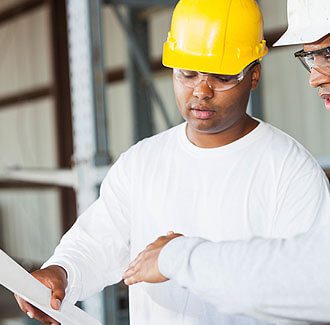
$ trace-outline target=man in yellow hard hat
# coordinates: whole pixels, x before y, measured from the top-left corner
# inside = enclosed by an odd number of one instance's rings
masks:
[[[123,154],[110,170],[102,184],[100,198],[79,218],[74,226],[63,238],[50,260],[33,275],[52,289],[52,306],[57,309],[63,297],[73,302],[84,299],[108,285],[119,282],[130,261],[152,240],[169,229],[214,241],[244,239],[256,236],[285,238],[309,231],[316,225],[324,222],[312,212],[329,209],[330,203],[327,199],[328,183],[322,170],[306,150],[292,138],[268,124],[250,117],[246,112],[250,92],[257,87],[261,72],[260,61],[268,53],[263,34],[262,14],[255,0],[181,0],[174,11],[171,30],[164,48],[163,63],[173,69],[173,82],[178,108],[186,122],[139,143]],[[180,324],[190,325],[221,324],[267,324],[251,317],[229,314],[234,311],[224,308],[220,310],[172,281],[153,285],[141,283],[130,288],[130,321],[131,325]],[[31,316],[46,322],[45,316],[19,298],[20,307]]]
[[[170,278],[199,296],[220,308],[268,319],[275,323],[296,324],[300,321],[309,322],[330,322],[330,226],[327,221],[326,224],[317,225],[312,232],[290,239],[277,239],[269,240],[256,238],[249,241],[214,243],[200,238],[183,237],[173,240],[181,235],[172,233],[160,238],[146,249],[132,264],[132,268],[125,273],[126,282],[130,284],[142,281],[153,282],[161,282]],[[326,0],[288,0],[289,29],[274,46],[304,44],[304,49],[294,54],[310,73],[310,86],[318,88],[320,97],[324,100],[326,109],[330,111],[330,2]],[[330,210],[315,210],[315,214],[329,222]]]

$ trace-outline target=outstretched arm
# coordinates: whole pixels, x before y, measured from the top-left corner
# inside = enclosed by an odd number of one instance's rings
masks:
[[[226,242],[215,243],[199,238],[177,237],[173,235],[159,238],[153,245],[149,245],[147,249],[125,274],[126,284],[132,284],[142,281],[151,282],[150,279],[171,279],[216,306],[221,312],[236,313],[241,313],[267,320],[293,324],[297,321],[330,322],[330,225],[312,232],[289,239],[266,239],[256,238],[248,241]],[[158,264],[152,271],[143,268]]]

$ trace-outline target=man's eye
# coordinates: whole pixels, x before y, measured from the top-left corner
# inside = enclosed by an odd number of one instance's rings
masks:
[[[196,77],[196,74],[194,73],[185,72],[181,72],[181,75],[182,73],[183,77],[188,78],[192,78]]]
[[[223,82],[224,83],[228,82],[232,79],[227,77],[221,76],[215,76],[217,75],[213,76],[219,81]]]

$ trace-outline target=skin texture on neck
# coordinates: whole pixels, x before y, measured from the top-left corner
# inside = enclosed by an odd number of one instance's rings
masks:
[[[214,148],[224,146],[229,144],[243,137],[248,134],[258,126],[259,122],[253,119],[246,114],[227,129],[219,132],[213,133],[206,133],[200,132],[191,128],[188,123],[186,131],[188,139],[195,145],[202,148]]]
[[[330,111],[330,76],[323,73],[317,69],[312,69],[310,75],[309,82],[311,87],[318,88],[318,93],[320,97],[324,100],[326,109]],[[330,46],[330,33],[328,35],[316,42],[308,44],[304,44],[304,51],[313,51],[322,49]]]
[[[179,81],[173,78],[174,90],[178,107],[182,116],[187,122],[187,138],[195,145],[202,148],[211,148],[220,147],[231,143],[243,137],[256,128],[259,123],[247,115],[246,111],[249,99],[250,92],[256,88],[260,79],[261,69],[259,64],[252,69],[238,85],[233,88],[226,91],[217,92],[210,88],[204,80],[193,89],[185,86]]]

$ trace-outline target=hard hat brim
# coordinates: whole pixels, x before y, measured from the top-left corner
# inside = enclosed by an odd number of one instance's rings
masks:
[[[208,73],[219,74],[234,75],[238,74],[248,65],[252,62],[258,59],[262,59],[268,52],[268,49],[264,40],[260,43],[259,52],[252,53],[251,49],[248,53],[252,55],[241,58],[235,58],[236,53],[235,48],[231,50],[227,48],[227,52],[225,58],[222,58],[215,55],[212,56],[208,55],[192,55],[191,53],[187,54],[186,52],[171,48],[167,41],[164,45],[162,62],[165,67],[203,72]]]
[[[324,26],[320,27],[321,26],[313,26],[313,28],[308,27],[310,28],[304,30],[296,31],[294,31],[294,32],[289,29],[285,32],[279,40],[273,44],[273,47],[292,45],[305,44],[316,42],[325,36],[329,33],[330,33],[330,25],[329,27],[329,31],[328,33],[324,33]]]

